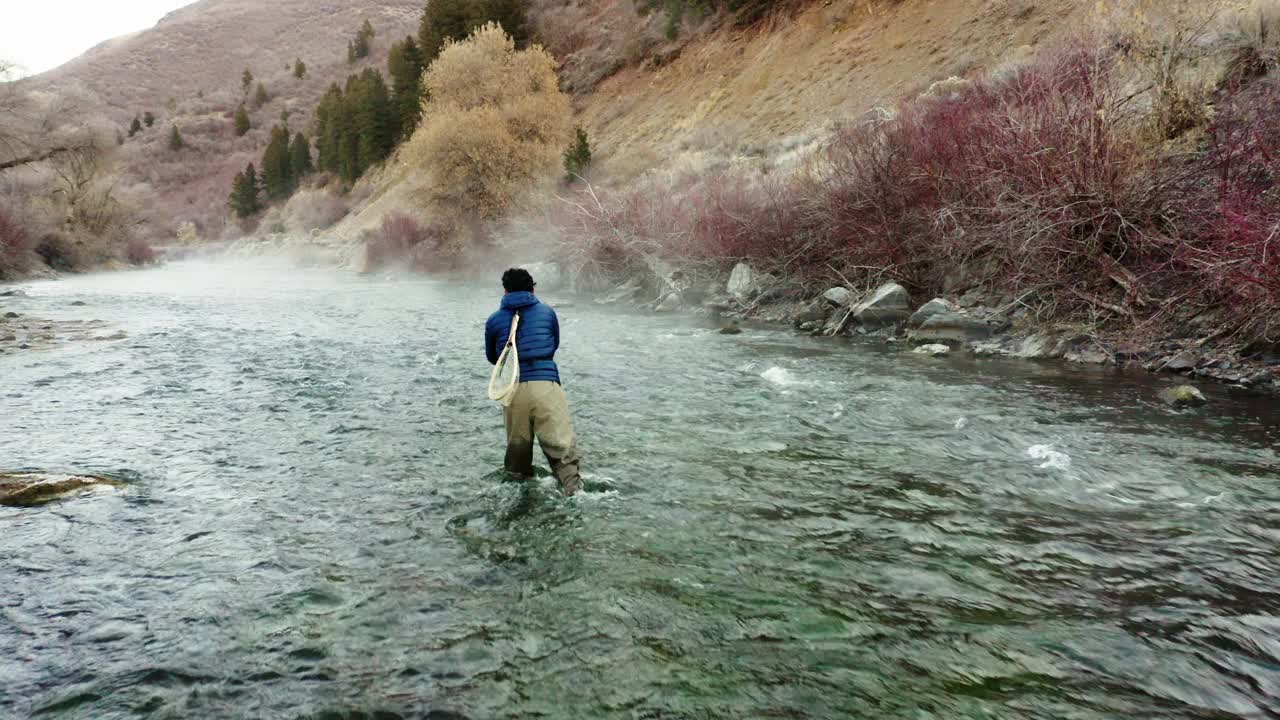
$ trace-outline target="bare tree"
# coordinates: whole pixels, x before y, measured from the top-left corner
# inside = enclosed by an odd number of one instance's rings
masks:
[[[7,170],[53,159],[65,154],[81,149],[77,144],[56,138],[55,131],[58,119],[66,110],[59,105],[43,106],[34,102],[25,92],[21,81],[7,81],[14,69],[11,63],[0,60],[0,172]]]

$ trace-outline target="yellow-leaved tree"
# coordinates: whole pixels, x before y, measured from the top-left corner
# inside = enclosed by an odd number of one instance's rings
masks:
[[[496,219],[526,206],[541,186],[557,177],[561,155],[571,136],[571,115],[568,97],[559,89],[554,57],[537,45],[518,51],[512,39],[494,22],[481,27],[465,40],[447,43],[437,59],[424,71],[423,119],[408,147],[408,159],[425,170],[430,180],[427,186],[433,216],[457,229]]]

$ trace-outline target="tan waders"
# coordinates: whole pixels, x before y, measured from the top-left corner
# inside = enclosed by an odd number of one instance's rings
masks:
[[[509,406],[503,408],[508,442],[505,459],[505,469],[514,475],[527,478],[533,475],[533,446],[535,439],[541,447],[565,495],[573,495],[580,488],[579,461],[574,430],[568,408],[567,397],[559,383],[548,381],[531,381],[518,384]]]

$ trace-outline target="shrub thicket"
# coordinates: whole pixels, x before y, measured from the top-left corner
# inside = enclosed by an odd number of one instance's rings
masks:
[[[1073,317],[1169,328],[1206,307],[1226,308],[1222,330],[1255,339],[1280,327],[1280,258],[1275,251],[1280,230],[1280,117],[1280,78],[1270,75],[1219,93],[1215,120],[1199,129],[1204,138],[1193,155],[1166,152],[1149,131],[1159,120],[1160,106],[1134,103],[1114,55],[1080,46],[1048,54],[1015,71],[958,86],[945,96],[923,96],[838,130],[806,171],[784,179],[733,172],[644,185],[602,195],[588,186],[573,195],[552,220],[564,241],[562,258],[575,268],[606,277],[622,276],[651,253],[724,264],[743,259],[817,281],[892,277],[926,297],[941,292],[958,269],[964,268],[967,282],[1005,291],[1044,317]]]

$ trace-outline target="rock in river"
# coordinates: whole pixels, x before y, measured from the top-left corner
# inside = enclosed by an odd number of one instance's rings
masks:
[[[934,356],[940,356],[947,355],[950,351],[950,347],[943,344],[926,344],[916,348],[914,352],[918,354],[926,354]]]
[[[986,322],[970,315],[951,312],[940,312],[926,319],[912,335],[913,341],[923,344],[933,343],[960,344],[989,339],[993,334],[993,328]]]
[[[119,481],[97,476],[31,472],[8,473],[0,472],[0,505],[16,507],[30,507],[46,504],[97,487],[123,487],[124,484]]]
[[[1166,403],[1175,407],[1187,407],[1204,405],[1208,402],[1205,397],[1197,388],[1187,385],[1183,385],[1161,390],[1160,397]]]

